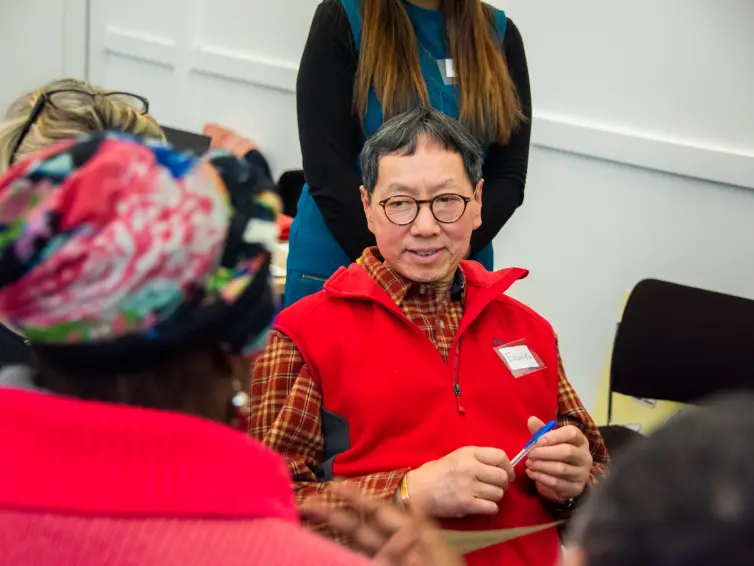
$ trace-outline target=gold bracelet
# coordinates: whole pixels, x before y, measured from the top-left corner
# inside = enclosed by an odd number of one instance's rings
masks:
[[[410,511],[410,499],[408,491],[407,478],[407,474],[403,476],[400,485],[400,497],[402,505],[405,511]]]

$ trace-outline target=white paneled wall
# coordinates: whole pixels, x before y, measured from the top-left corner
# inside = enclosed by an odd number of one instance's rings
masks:
[[[550,319],[558,330],[567,371],[586,401],[593,401],[614,332],[617,313],[625,293],[641,279],[654,277],[754,298],[754,85],[754,3],[748,0],[635,0],[629,4],[599,0],[491,0],[517,22],[525,39],[532,83],[535,115],[526,202],[496,239],[496,264],[528,266],[533,274],[513,292]]]
[[[103,86],[131,90],[148,97],[154,114],[162,124],[198,130],[208,121],[217,121],[252,137],[269,157],[275,173],[300,166],[294,90],[297,68],[312,16],[319,0],[276,0],[272,3],[241,0],[97,0],[91,3],[90,78]]]
[[[637,0],[630,3],[600,0],[491,0],[514,18],[523,34],[529,59],[535,109],[532,153],[525,205],[496,239],[497,264],[528,266],[533,274],[513,292],[551,319],[559,333],[566,366],[576,386],[589,405],[593,400],[615,327],[616,314],[624,293],[643,277],[658,277],[754,298],[754,93],[754,2],[746,0]],[[270,157],[276,172],[300,166],[294,95],[297,66],[317,0],[91,0],[89,77],[107,87],[132,90],[148,97],[160,122],[197,130],[207,121],[219,121],[255,138]]]
[[[0,83],[0,115],[4,114],[10,103],[22,94],[39,87],[44,83],[64,75],[86,76],[87,0],[0,0],[0,47],[3,55],[0,59],[0,76],[4,78]]]
[[[556,0],[492,0],[493,4],[504,8],[520,27],[526,43],[537,119],[534,140],[537,145],[740,186],[754,187],[754,113],[751,109],[754,98],[754,37],[750,31],[754,18],[754,3],[749,0],[635,0],[628,5],[598,0],[572,0],[564,3]]]

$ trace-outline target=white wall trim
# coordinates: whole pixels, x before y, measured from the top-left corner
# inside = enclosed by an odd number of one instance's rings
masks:
[[[108,26],[104,35],[105,43],[104,48],[106,52],[122,55],[144,61],[172,67],[176,66],[177,50],[177,44],[174,40],[137,31]]]
[[[246,51],[231,50],[221,47],[207,46],[199,49],[195,55],[195,70],[207,74],[220,76],[251,84],[255,84],[288,92],[295,92],[298,65],[275,60]]]
[[[532,143],[538,146],[626,164],[669,173],[754,189],[754,150],[747,152],[714,144],[707,141],[668,137],[612,126],[594,124],[584,120],[543,113],[535,114],[533,122]]]
[[[724,184],[754,189],[754,151],[727,147],[712,141],[669,137],[614,125],[591,123],[587,119],[544,112],[535,113],[533,123],[532,144],[537,146],[679,175],[702,179]],[[265,57],[249,51],[229,49],[218,46],[185,46],[179,50],[174,40],[108,26],[100,19],[101,39],[96,38],[95,31],[98,27],[95,6],[104,4],[95,0],[92,4],[92,39],[89,51],[92,57],[101,59],[109,52],[175,68],[179,66],[183,75],[196,72],[295,93],[297,64]],[[92,73],[95,80],[99,77],[96,65],[92,64]]]

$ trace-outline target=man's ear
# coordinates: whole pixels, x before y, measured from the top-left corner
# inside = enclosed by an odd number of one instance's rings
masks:
[[[369,230],[374,234],[375,230],[374,230],[372,214],[371,201],[371,196],[362,184],[359,189],[360,191],[361,199],[367,221]]]
[[[480,179],[475,187],[474,198],[473,202],[475,203],[474,212],[473,226],[475,230],[481,226],[482,222],[481,212],[482,208],[482,193],[484,181],[483,179]]]

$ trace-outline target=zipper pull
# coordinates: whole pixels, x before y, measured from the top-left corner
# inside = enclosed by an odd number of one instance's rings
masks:
[[[460,400],[461,392],[461,388],[459,384],[455,383],[453,387],[456,399],[457,410],[460,415],[465,414],[465,410]]]

